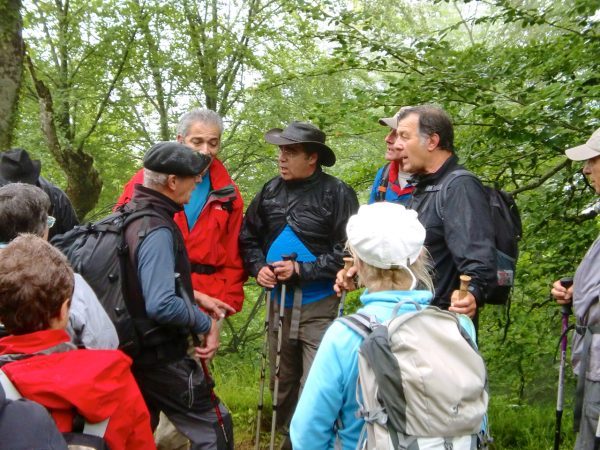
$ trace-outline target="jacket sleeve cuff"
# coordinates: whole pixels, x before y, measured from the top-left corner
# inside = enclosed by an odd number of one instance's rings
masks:
[[[197,311],[196,316],[195,326],[193,328],[193,333],[200,335],[208,333],[209,332],[212,324],[212,319],[208,315],[201,311],[197,308],[194,309]]]
[[[484,305],[485,304],[485,300],[483,297],[483,290],[478,287],[477,285],[471,284],[470,284],[468,288],[468,290],[475,298],[477,306],[480,307]]]

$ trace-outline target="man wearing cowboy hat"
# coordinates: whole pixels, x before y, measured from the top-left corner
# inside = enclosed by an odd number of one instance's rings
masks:
[[[279,285],[284,283],[288,286],[285,306],[277,404],[277,428],[285,433],[297,402],[298,396],[325,330],[337,314],[338,301],[332,288],[337,271],[342,267],[346,237],[345,228],[348,218],[358,210],[358,201],[354,190],[338,179],[323,172],[321,166],[334,166],[336,159],[335,154],[325,143],[325,133],[310,123],[293,121],[285,130],[277,128],[269,130],[265,135],[266,142],[279,146],[278,166],[279,175],[266,183],[248,207],[240,235],[240,245],[246,269],[262,287],[273,289],[270,325],[279,314]],[[277,330],[272,325],[269,329],[271,374],[275,373],[275,351],[277,347]],[[284,260],[283,255],[297,253],[296,260]],[[291,448],[288,439],[283,448]]]
[[[15,148],[0,154],[0,186],[18,182],[34,185],[41,188],[50,197],[51,209],[48,213],[56,219],[55,225],[50,229],[49,240],[55,235],[66,233],[74,227],[79,224],[76,214],[66,194],[59,188],[41,176],[41,164],[39,160],[32,160],[26,150],[19,148]]]

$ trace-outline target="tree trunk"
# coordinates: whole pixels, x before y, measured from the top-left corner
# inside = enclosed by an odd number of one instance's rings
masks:
[[[78,217],[81,221],[89,211],[93,209],[97,202],[102,188],[102,183],[98,171],[94,168],[92,156],[86,153],[80,148],[73,149],[68,141],[63,147],[60,141],[55,117],[53,101],[51,93],[47,86],[42,81],[38,79],[32,61],[27,57],[27,63],[39,101],[41,127],[47,143],[48,149],[64,171],[67,179],[67,187],[66,192],[76,211]]]
[[[8,149],[11,145],[18,102],[19,90],[21,82],[23,67],[24,47],[21,32],[22,28],[21,5],[21,0],[0,0],[0,152]]]

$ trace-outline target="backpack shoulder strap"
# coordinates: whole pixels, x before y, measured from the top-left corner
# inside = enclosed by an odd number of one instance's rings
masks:
[[[359,312],[351,315],[341,317],[336,320],[345,325],[354,331],[358,334],[364,339],[376,328],[380,325],[374,316]]]
[[[435,206],[436,212],[438,216],[442,221],[444,220],[443,209],[446,202],[448,188],[453,180],[462,176],[470,176],[476,179],[476,176],[471,172],[463,168],[459,168],[451,172],[440,184],[436,185],[428,186],[426,190],[429,191],[439,191],[435,198]]]
[[[8,400],[12,400],[14,401],[23,398],[21,394],[16,387],[8,377],[4,371],[0,367],[0,384],[2,387]]]
[[[377,189],[375,197],[375,201],[378,202],[384,201],[387,190],[387,187],[389,179],[390,163],[387,163],[383,168]]]

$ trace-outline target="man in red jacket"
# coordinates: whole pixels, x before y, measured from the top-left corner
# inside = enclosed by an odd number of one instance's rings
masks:
[[[183,234],[192,269],[192,277],[195,299],[201,305],[207,302],[214,302],[227,314],[232,314],[241,310],[244,298],[243,285],[247,278],[239,252],[238,237],[242,222],[243,202],[240,192],[222,163],[217,157],[220,148],[223,125],[221,117],[210,109],[195,109],[181,116],[177,132],[177,141],[213,158],[207,173],[203,175],[202,182],[197,184],[190,201],[185,207],[184,211],[176,214],[175,219]],[[139,170],[125,186],[124,190],[117,202],[117,206],[127,203],[132,198],[134,184],[143,184],[143,171]]]

